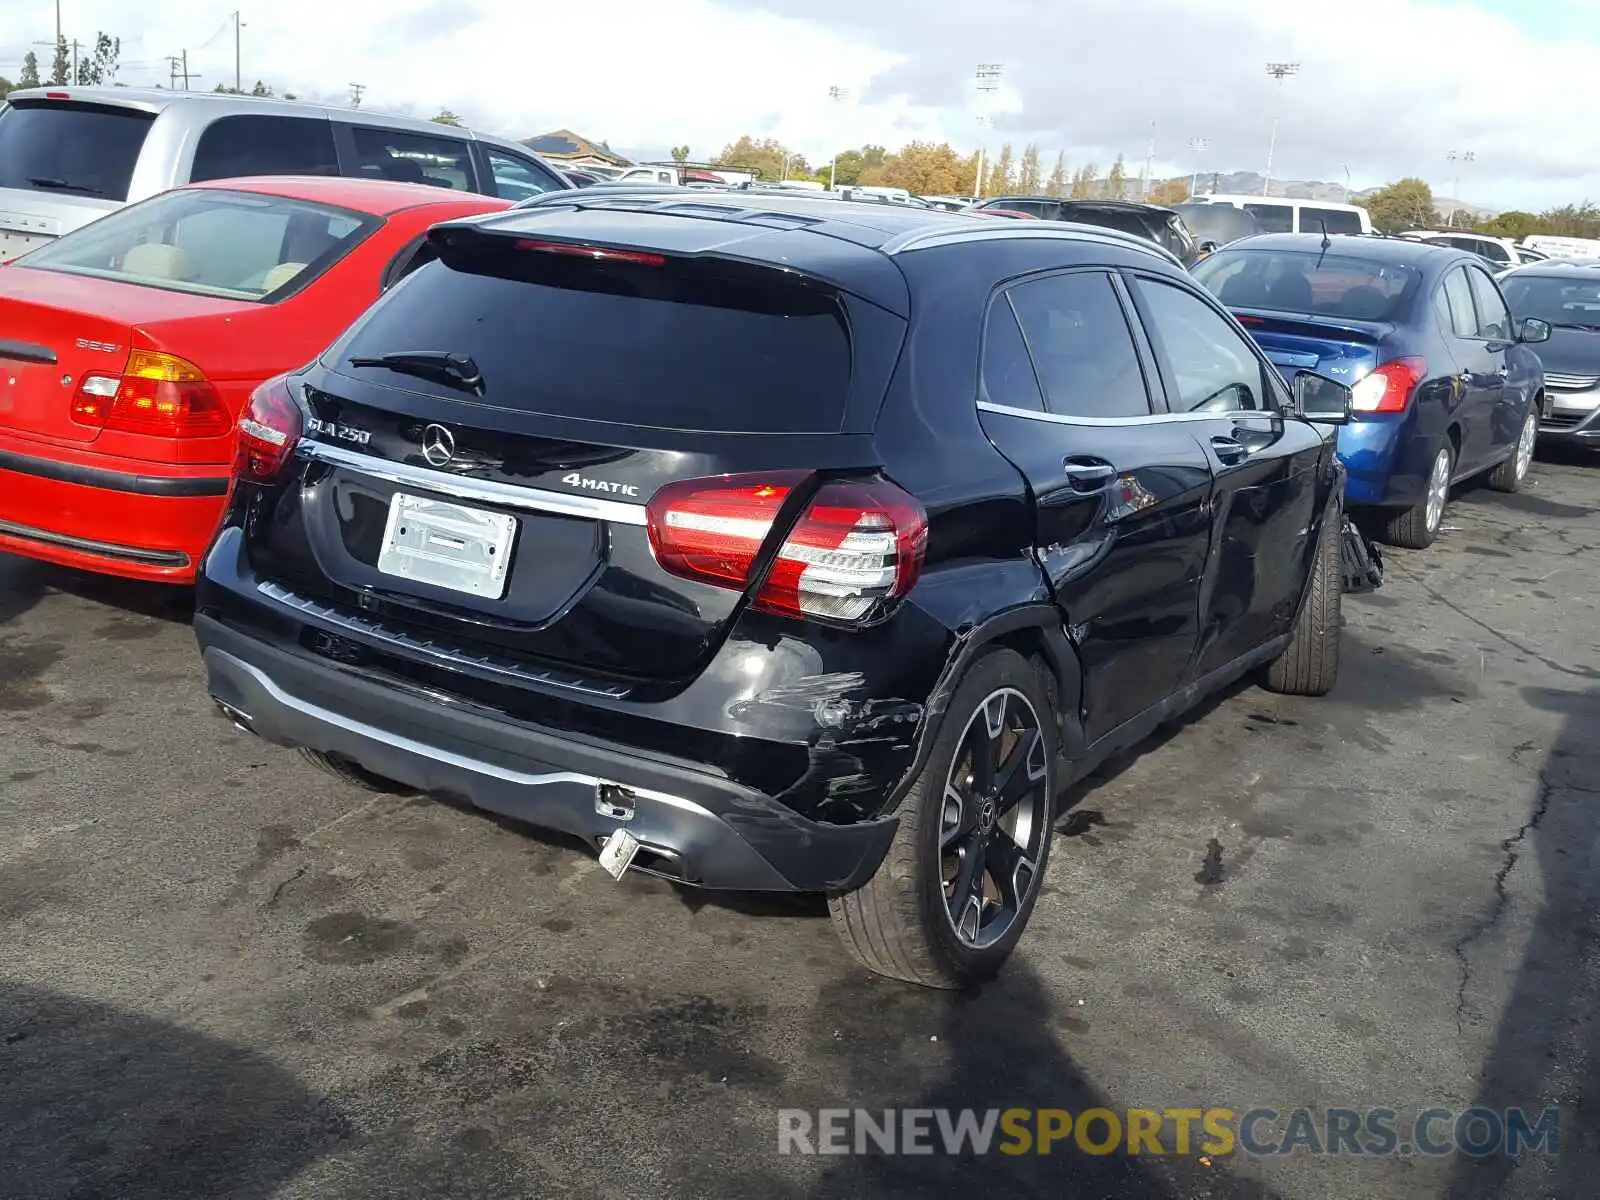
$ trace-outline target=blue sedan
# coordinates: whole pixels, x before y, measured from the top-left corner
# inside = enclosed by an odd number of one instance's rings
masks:
[[[1404,240],[1359,235],[1269,234],[1241,239],[1206,258],[1192,271],[1249,331],[1288,381],[1300,370],[1314,370],[1352,387],[1354,420],[1339,431],[1338,451],[1347,469],[1346,502],[1379,511],[1390,543],[1420,550],[1435,541],[1452,484],[1487,472],[1492,489],[1515,492],[1527,476],[1537,438],[1544,386],[1542,363],[1528,344],[1549,339],[1549,325],[1537,320],[1514,321],[1499,287],[1479,257],[1462,251]]]

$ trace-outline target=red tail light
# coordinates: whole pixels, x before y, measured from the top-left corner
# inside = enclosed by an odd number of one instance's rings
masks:
[[[284,468],[303,430],[303,415],[290,390],[286,376],[278,376],[264,382],[254,390],[238,423],[238,440],[234,471],[236,480],[255,483],[272,482]]]
[[[1352,411],[1381,413],[1404,412],[1413,392],[1427,375],[1426,361],[1416,357],[1406,357],[1389,361],[1377,367],[1355,384],[1352,390]]]
[[[93,373],[83,376],[73,398],[71,413],[73,421],[98,429],[117,430],[167,438],[217,437],[228,434],[233,422],[218,392],[200,369],[183,358],[160,352],[134,349],[120,377]]]
[[[916,500],[894,485],[883,482],[831,482],[823,485],[787,534],[752,605],[755,609],[785,616],[865,624],[880,617],[915,585],[925,558],[928,518]],[[779,512],[794,489],[806,480],[808,472],[776,472],[676,482],[659,490],[647,506],[649,539],[658,562],[674,575],[743,590]]]

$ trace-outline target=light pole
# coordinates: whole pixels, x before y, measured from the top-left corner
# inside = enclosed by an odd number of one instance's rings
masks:
[[[1469,164],[1475,161],[1475,153],[1471,151],[1458,152],[1453,149],[1446,154],[1447,161],[1451,162],[1454,166],[1451,202],[1451,208],[1446,218],[1446,227],[1453,229],[1457,203],[1460,191],[1460,181],[1462,164]]]
[[[1348,204],[1352,203],[1351,173],[1350,168],[1347,164],[1342,164],[1342,169],[1345,181],[1345,203]]]
[[[1209,139],[1202,137],[1196,137],[1189,140],[1188,147],[1195,157],[1195,162],[1189,194],[1190,199],[1194,198],[1198,189],[1198,177],[1200,172],[1199,157],[1209,146]]]
[[[830,162],[829,191],[835,190],[836,180],[837,148],[838,132],[835,128],[833,138],[835,146]],[[828,93],[835,109],[848,95],[847,91],[837,86],[831,86]]]
[[[1282,84],[1284,79],[1299,72],[1301,64],[1290,62],[1268,62],[1265,70],[1276,82],[1270,138],[1262,196],[1269,196],[1282,96]]]
[[[991,122],[989,110],[993,95],[998,89],[1004,64],[994,63],[983,63],[978,65],[976,72],[976,86],[980,99],[980,111],[978,117],[981,132],[972,200],[978,200],[983,194],[984,161],[986,152],[987,130]]]

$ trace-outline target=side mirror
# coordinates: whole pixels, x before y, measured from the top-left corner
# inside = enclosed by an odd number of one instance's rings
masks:
[[[1316,424],[1347,425],[1351,419],[1353,400],[1352,389],[1337,381],[1312,371],[1301,370],[1294,376],[1293,393],[1296,415]]]
[[[1543,343],[1550,339],[1552,331],[1551,325],[1547,322],[1540,319],[1530,317],[1523,319],[1519,326],[1517,340],[1524,343],[1531,344]]]

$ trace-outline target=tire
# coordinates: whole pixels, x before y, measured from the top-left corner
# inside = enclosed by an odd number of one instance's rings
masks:
[[[1441,524],[1448,495],[1449,480],[1453,475],[1455,459],[1453,447],[1447,444],[1438,451],[1433,463],[1423,499],[1415,506],[1387,519],[1384,531],[1384,540],[1392,545],[1410,549],[1426,549],[1435,541]],[[1440,502],[1435,517],[1429,519],[1430,497],[1438,477],[1440,460],[1444,460],[1445,500]]]
[[[1053,683],[1044,668],[1011,650],[997,647],[976,660],[956,689],[926,763],[898,809],[900,824],[883,862],[870,880],[856,891],[828,896],[830,913],[842,941],[860,963],[878,974],[932,988],[960,988],[994,977],[1011,954],[1033,911],[1047,864],[1052,837],[1056,781],[1056,724]],[[973,772],[983,773],[973,755],[992,747],[1004,766],[1011,762],[1018,789],[1027,788],[1009,811],[983,801],[994,796],[994,788],[972,794]],[[962,870],[970,863],[976,873],[959,907],[965,934],[958,934],[949,896],[962,885]],[[1002,889],[991,872],[990,855],[1012,864],[1007,887]],[[941,842],[948,828],[951,848],[941,851]],[[991,733],[998,713],[1000,734]],[[1022,867],[1030,868],[1019,885]]]
[[[1530,470],[1538,435],[1538,417],[1535,409],[1527,414],[1519,439],[1510,456],[1495,468],[1487,477],[1487,484],[1493,490],[1504,493],[1514,493],[1519,491]]]
[[[1344,583],[1341,556],[1342,520],[1336,515],[1324,516],[1307,592],[1292,631],[1289,646],[1266,668],[1265,687],[1274,692],[1291,695],[1322,696],[1331,691],[1337,683],[1341,640],[1341,601]]]
[[[332,757],[322,752],[305,747],[299,747],[298,751],[304,760],[316,769],[343,782],[355,785],[369,791],[383,794],[400,795],[413,794],[413,789],[370,772],[357,764],[341,758]]]

